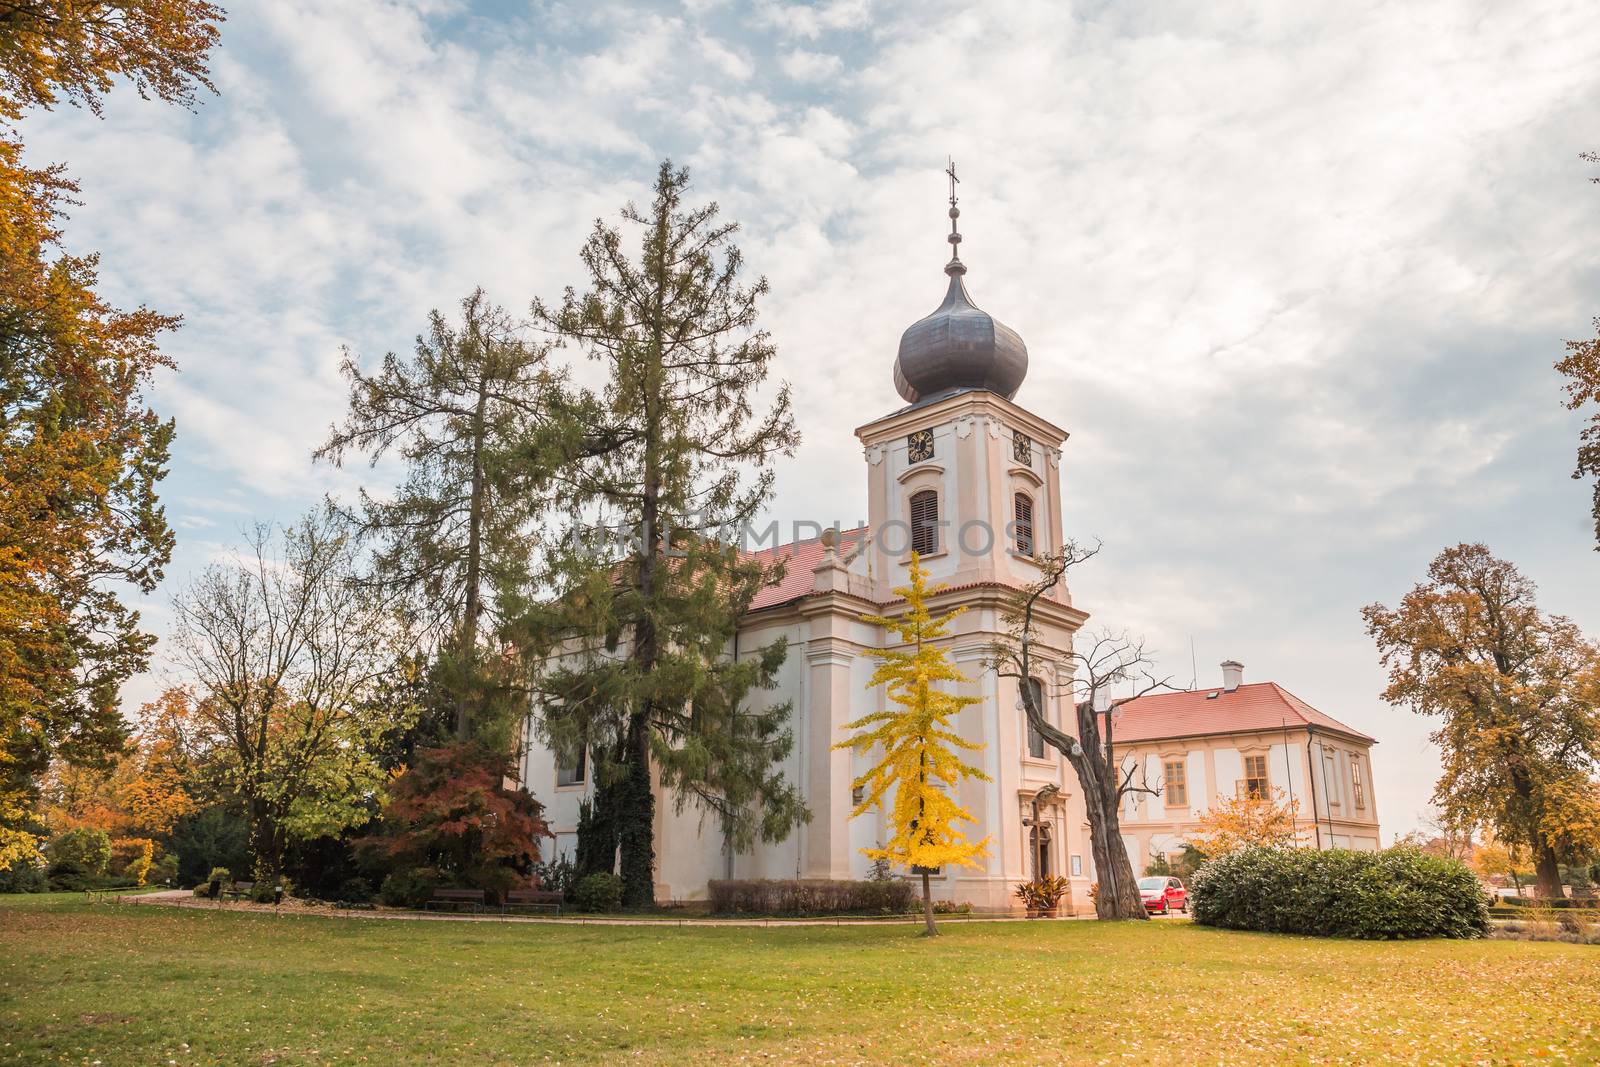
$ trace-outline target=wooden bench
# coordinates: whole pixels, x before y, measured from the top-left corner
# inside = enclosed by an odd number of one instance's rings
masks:
[[[252,894],[255,883],[251,881],[234,881],[228,886],[221,889],[219,895],[224,898],[241,899],[248,897]]]
[[[533,888],[509,890],[505,895],[502,911],[507,912],[516,908],[553,910],[559,916],[564,894],[558,891]]]
[[[451,905],[457,911],[466,906],[475,912],[483,912],[485,904],[485,892],[480,889],[441,889],[433,890],[431,898],[425,905],[425,909],[430,910],[437,906]]]

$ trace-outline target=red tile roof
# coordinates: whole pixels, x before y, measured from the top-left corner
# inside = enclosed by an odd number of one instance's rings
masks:
[[[820,537],[781,545],[747,554],[769,564],[782,560],[786,561],[785,572],[781,580],[760,590],[752,600],[748,610],[753,611],[789,602],[810,593],[814,587],[816,566],[822,561],[824,550]],[[849,530],[841,530],[839,544],[841,550],[847,554],[865,532],[864,526]]]
[[[1286,727],[1298,731],[1310,726],[1337,732],[1372,743],[1376,740],[1322,713],[1273,682],[1242,684],[1232,692],[1217,688],[1185,692],[1150,694],[1118,707],[1114,721],[1114,736],[1117,741],[1132,742],[1210,734],[1280,730]]]

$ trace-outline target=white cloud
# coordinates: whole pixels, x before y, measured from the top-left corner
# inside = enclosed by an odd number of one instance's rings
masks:
[[[308,456],[344,403],[335,363],[342,343],[368,358],[409,345],[430,306],[449,307],[476,283],[513,309],[580,279],[575,253],[593,219],[646,195],[656,159],[671,154],[740,223],[749,264],[774,284],[766,312],[806,439],[798,460],[779,469],[779,517],[860,519],[866,507],[853,428],[898,406],[888,375],[900,331],[943,295],[945,155],[959,161],[968,284],[978,303],[1023,333],[1033,362],[1019,401],[1072,431],[1064,469],[1070,530],[1109,545],[1075,590],[1099,621],[1140,629],[1185,679],[1192,635],[1203,676],[1229,654],[1382,740],[1377,786],[1388,827],[1403,826],[1425,799],[1429,773],[1412,773],[1427,725],[1378,704],[1381,681],[1356,613],[1363,603],[1399,597],[1443,544],[1482,537],[1544,581],[1553,605],[1600,631],[1582,488],[1568,481],[1575,423],[1556,406],[1559,338],[1585,332],[1600,283],[1594,192],[1576,159],[1600,96],[1600,23],[1563,3],[1366,5],[1357,11],[1295,6],[834,3],[684,4],[681,17],[569,4],[495,24],[464,6],[353,2],[275,4],[235,11],[215,65],[223,94],[193,116],[119,94],[104,123],[69,111],[27,120],[34,158],[68,160],[86,195],[68,230],[74,249],[100,248],[109,296],[186,315],[168,348],[182,366],[155,394],[180,429],[168,500],[182,502],[185,528],[291,516],[331,488],[345,492],[364,472],[310,467]],[[182,536],[169,587],[217,550]]]

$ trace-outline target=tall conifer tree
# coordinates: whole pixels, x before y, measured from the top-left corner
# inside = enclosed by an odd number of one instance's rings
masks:
[[[350,387],[350,413],[315,455],[339,466],[351,452],[365,456],[372,465],[391,455],[405,464],[405,479],[392,496],[376,497],[364,491],[348,516],[375,547],[371,580],[407,603],[438,657],[437,680],[458,740],[475,731],[497,735],[483,739],[503,749],[519,700],[503,671],[497,638],[504,607],[525,600],[539,536],[538,517],[548,493],[546,482],[555,455],[564,455],[550,411],[562,377],[547,367],[547,348],[525,339],[504,310],[491,304],[479,288],[462,301],[459,326],[435,310],[409,359],[390,352],[370,375],[348,351],[341,367]]]
[[[634,259],[624,231],[598,220],[582,251],[590,288],[581,294],[569,289],[559,306],[534,305],[535,318],[603,364],[608,379],[598,394],[574,397],[572,408],[599,425],[606,449],[561,473],[560,496],[570,510],[573,536],[550,559],[551,600],[528,616],[517,646],[538,653],[560,639],[565,654],[545,668],[540,685],[548,697],[539,726],[559,752],[588,748],[597,756],[597,822],[612,827],[620,849],[625,904],[646,906],[654,897],[652,767],[681,810],[691,804],[718,822],[730,848],[745,848],[756,837],[778,840],[807,815],[798,793],[776,768],[792,748],[787,702],[755,710],[746,702],[754,689],[771,688],[786,651],[782,642],[733,654],[738,624],[757,591],[773,577],[768,568],[738,551],[735,538],[770,497],[773,457],[791,453],[798,441],[786,386],[759,403],[776,348],[757,324],[757,306],[768,284],[741,285],[743,259],[715,204],[685,207],[688,172],[662,163],[648,209],[626,206],[622,220],[640,243]]]
[[[948,623],[965,609],[959,607],[936,618],[928,610],[925,599],[946,589],[945,585],[926,586],[927,572],[913,551],[907,584],[893,590],[906,601],[906,612],[894,617],[867,615],[861,619],[896,633],[904,647],[867,651],[879,663],[867,688],[885,685],[893,708],[874,712],[846,725],[859,733],[834,747],[879,753],[879,760],[852,783],[864,796],[850,815],[854,818],[878,806],[892,789],[894,795],[889,822],[893,834],[882,847],[861,850],[868,858],[902,864],[921,877],[926,936],[936,936],[929,873],[947,864],[973,866],[987,853],[988,837],[973,843],[955,823],[976,821],[950,794],[966,778],[988,781],[989,775],[962,760],[960,751],[979,751],[983,746],[958,736],[949,720],[963,708],[982,703],[981,697],[954,695],[935,686],[969,681],[933,641],[947,635]]]

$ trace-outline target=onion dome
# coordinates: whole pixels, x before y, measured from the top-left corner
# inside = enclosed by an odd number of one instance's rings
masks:
[[[1028,360],[1026,346],[1017,333],[974,305],[962,281],[967,269],[959,258],[958,247],[962,239],[955,225],[960,214],[954,193],[955,178],[952,164],[950,206],[952,258],[944,269],[950,280],[944,302],[933,312],[904,330],[893,370],[896,389],[907,402],[913,404],[964,389],[985,389],[1013,399],[1026,375]]]

